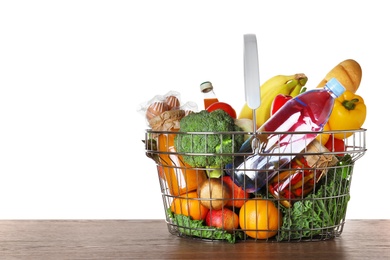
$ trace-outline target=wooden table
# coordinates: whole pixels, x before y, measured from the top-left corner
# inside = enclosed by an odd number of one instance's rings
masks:
[[[234,244],[223,242],[209,242],[177,237],[169,233],[164,220],[0,220],[0,260],[17,259],[39,260],[62,259],[190,259],[219,259],[292,259],[296,260],[305,259],[317,260],[322,259],[332,260],[343,259],[351,260],[356,259],[390,259],[390,220],[347,220],[341,237],[326,241],[291,243],[269,243],[241,242]]]

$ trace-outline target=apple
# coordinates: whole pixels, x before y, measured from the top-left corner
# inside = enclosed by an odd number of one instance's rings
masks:
[[[207,227],[208,226],[219,228],[226,230],[230,230],[230,231],[238,228],[239,222],[239,218],[237,214],[231,210],[227,208],[223,208],[218,210],[213,210],[213,209],[208,212],[205,219]]]

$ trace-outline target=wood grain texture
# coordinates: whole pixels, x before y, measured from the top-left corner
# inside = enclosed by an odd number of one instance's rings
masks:
[[[39,260],[60,259],[198,259],[306,259],[328,259],[332,260],[343,259],[351,260],[358,259],[390,259],[390,220],[347,220],[341,237],[326,241],[312,242],[267,243],[243,242],[232,244],[224,242],[208,242],[177,237],[170,234],[164,220],[0,220],[0,260],[17,259]]]

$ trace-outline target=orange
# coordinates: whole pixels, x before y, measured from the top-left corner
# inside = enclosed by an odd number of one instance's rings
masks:
[[[277,234],[277,230],[281,228],[282,222],[282,217],[281,213],[272,201],[261,199],[255,198],[257,199],[251,199],[245,202],[245,204],[240,208],[239,215],[239,221],[241,229],[250,237],[257,239],[266,239],[272,237]]]
[[[322,133],[324,134],[320,134],[316,137],[317,141],[319,141],[324,147],[325,145],[329,139],[330,138],[330,134],[328,133]],[[328,123],[327,122],[324,126],[323,131],[330,131],[330,127]]]
[[[201,204],[196,191],[193,191],[186,194],[184,194],[179,197],[175,197],[171,205],[171,211],[176,214],[179,214],[191,217],[194,220],[201,220],[205,219],[209,209]]]

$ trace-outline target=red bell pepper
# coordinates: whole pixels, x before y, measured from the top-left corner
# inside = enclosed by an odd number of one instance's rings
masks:
[[[336,138],[331,136],[325,145],[326,148],[331,152],[344,152],[346,151],[345,144],[344,140]],[[344,153],[338,153],[335,155],[340,156],[344,156]]]
[[[282,94],[278,94],[274,99],[272,103],[270,113],[271,111],[271,116],[277,112],[286,102],[293,98],[292,96]]]
[[[272,179],[269,184],[269,190],[272,195],[278,199],[280,199],[281,203],[286,207],[291,207],[295,200],[299,198],[302,198],[308,194],[313,189],[314,183],[314,174],[304,157],[296,157],[291,163],[290,167],[284,171],[282,171]]]

